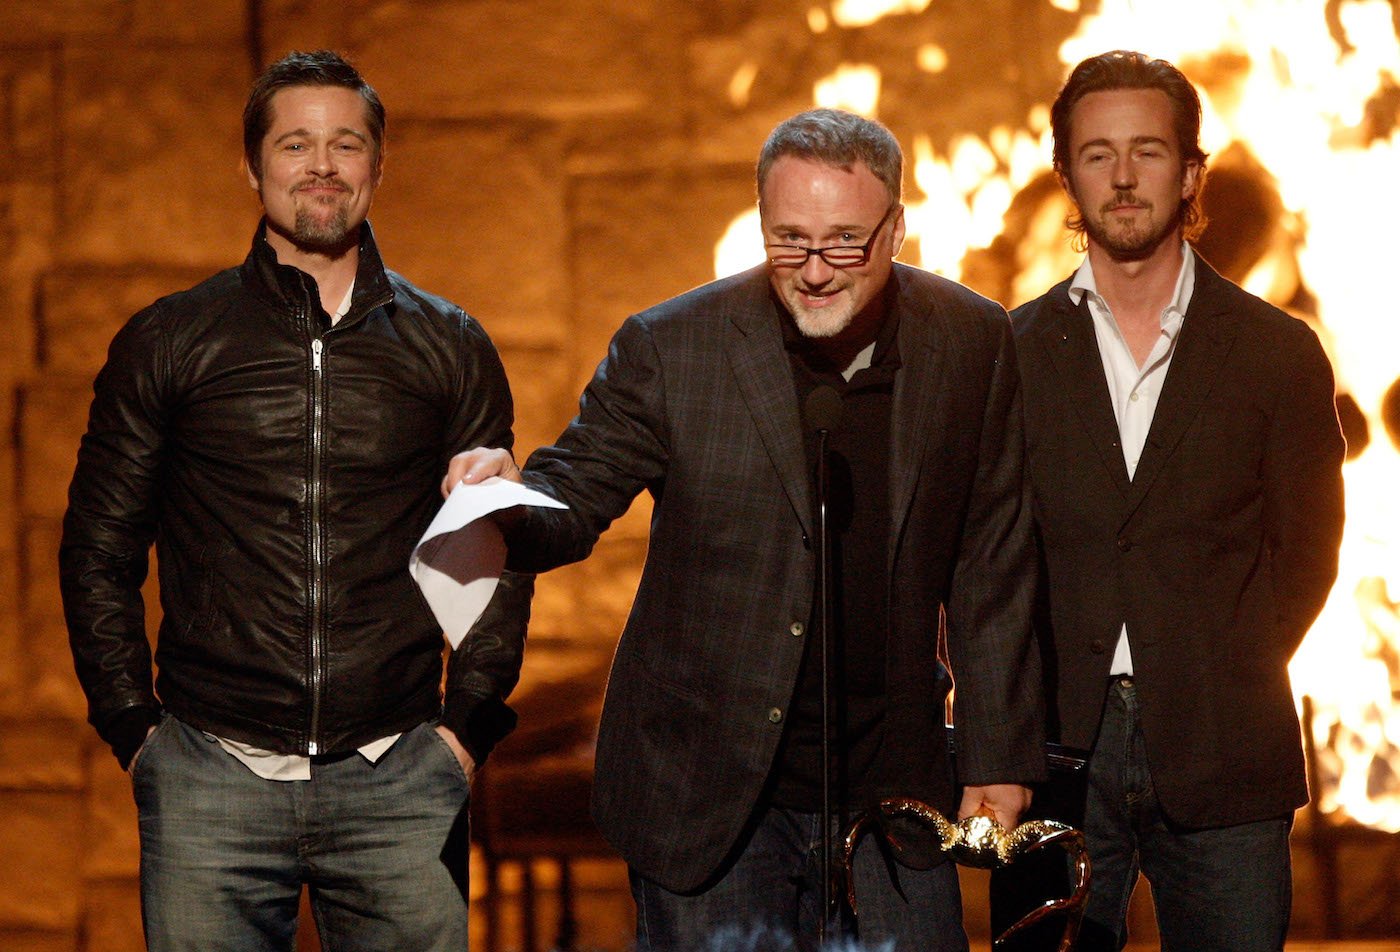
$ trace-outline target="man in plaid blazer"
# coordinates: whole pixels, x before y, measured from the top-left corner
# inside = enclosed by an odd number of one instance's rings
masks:
[[[917,796],[951,816],[989,810],[1010,827],[1028,803],[1027,783],[1041,778],[1043,733],[1038,654],[1029,630],[1035,562],[1025,490],[1019,385],[1008,318],[999,306],[944,278],[892,262],[904,237],[900,148],[884,126],[849,114],[817,109],[785,121],[771,134],[758,163],[758,192],[768,263],[696,289],[627,319],[582,397],[578,415],[554,445],[535,452],[524,469],[523,481],[567,503],[567,511],[532,509],[504,521],[512,568],[536,572],[586,557],[601,532],[645,489],[654,499],[649,552],[632,611],[616,652],[598,739],[593,808],[599,828],[630,864],[642,950],[694,950],[731,936],[754,948],[809,948],[822,915],[819,868],[821,756],[817,527],[814,518],[815,423],[802,413],[819,390],[841,405],[841,422],[825,421],[830,433],[834,582],[833,782],[853,809],[890,795]],[[923,950],[966,949],[955,873],[948,862],[897,863],[871,839],[857,854],[860,942]],[[444,486],[499,475],[521,478],[505,451],[476,450],[456,458]],[[956,773],[944,728],[950,674],[939,661],[941,630],[955,678]]]

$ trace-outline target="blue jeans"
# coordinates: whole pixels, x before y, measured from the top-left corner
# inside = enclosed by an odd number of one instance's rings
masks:
[[[142,911],[148,948],[154,952],[243,952],[293,949],[301,890],[306,884],[323,948],[330,952],[402,950],[467,950],[466,862],[468,782],[447,744],[426,723],[406,733],[373,765],[357,753],[313,766],[310,781],[272,781],[258,777],[205,734],[167,715],[141,751],[132,772],[140,825]]]
[[[1228,827],[1198,830],[1180,828],[1163,815],[1155,795],[1141,731],[1138,701],[1131,680],[1116,678],[1109,690],[1098,741],[1090,761],[1084,830],[1092,865],[1092,884],[1078,949],[1121,949],[1127,940],[1125,920],[1131,894],[1140,870],[1150,882],[1162,946],[1168,952],[1276,952],[1283,949],[1291,912],[1291,865],[1288,843],[1292,815]]]
[[[632,871],[629,876],[637,909],[637,952],[779,952],[815,950],[821,912],[820,859],[820,820],[819,815],[772,807],[762,815],[735,861],[714,884],[695,894],[676,894]],[[948,861],[928,870],[915,870],[886,861],[874,834],[864,837],[854,857],[859,915],[853,928],[843,930],[833,923],[828,929],[828,949],[838,948],[853,938],[863,952],[966,952],[969,944],[963,928],[959,886],[955,866]]]

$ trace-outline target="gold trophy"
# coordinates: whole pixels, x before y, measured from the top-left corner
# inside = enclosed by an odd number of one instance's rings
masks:
[[[1058,952],[1069,952],[1078,931],[1089,889],[1090,863],[1081,831],[1053,820],[1034,820],[1019,825],[1009,833],[994,817],[981,812],[953,824],[927,803],[911,798],[887,798],[880,801],[877,809],[883,819],[911,818],[936,831],[941,850],[957,863],[976,868],[993,869],[1008,865],[1032,851],[1054,844],[1065,849],[1074,867],[1074,883],[1069,897],[1044,901],[995,938],[994,945],[999,946],[1019,931],[1054,914],[1063,914],[1066,920]],[[843,838],[843,866],[847,887],[847,902],[858,918],[854,871],[854,854],[858,842],[868,831],[874,816],[868,813],[857,817]],[[882,828],[880,832],[895,848],[900,845]]]

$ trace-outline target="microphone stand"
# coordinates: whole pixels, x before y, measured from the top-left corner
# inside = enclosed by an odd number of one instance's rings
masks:
[[[817,553],[817,590],[821,661],[821,804],[820,873],[822,888],[821,914],[818,931],[819,946],[825,944],[836,892],[832,878],[832,848],[833,834],[831,733],[832,719],[832,654],[835,641],[832,554],[829,509],[830,486],[829,437],[842,418],[843,405],[840,393],[830,385],[820,385],[806,396],[803,415],[808,432],[815,430],[817,435],[817,453],[815,483]]]
[[[820,623],[821,677],[821,850],[820,873],[823,891],[818,936],[820,946],[825,944],[832,907],[833,885],[831,875],[832,824],[830,735],[831,729],[831,659],[833,618],[831,590],[832,573],[828,507],[829,495],[828,430],[825,426],[818,429],[818,449],[816,482]]]

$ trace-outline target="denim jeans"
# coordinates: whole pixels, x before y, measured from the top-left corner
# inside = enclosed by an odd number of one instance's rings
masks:
[[[637,908],[637,952],[781,952],[814,950],[821,915],[820,858],[820,820],[819,815],[772,807],[761,816],[734,863],[712,885],[695,894],[676,894],[632,871],[629,875]],[[863,839],[855,854],[858,918],[844,929],[834,922],[828,929],[828,949],[857,947],[864,952],[966,952],[969,944],[963,928],[959,885],[955,867],[948,861],[928,870],[916,870],[887,862],[873,833]],[[839,836],[833,836],[833,850],[839,850]]]
[[[1130,679],[1115,679],[1109,691],[1099,735],[1090,763],[1084,828],[1092,866],[1092,883],[1078,950],[1121,949],[1127,939],[1125,920],[1131,894],[1140,870],[1150,882],[1163,951],[1169,952],[1276,952],[1283,949],[1291,912],[1291,865],[1288,844],[1292,815],[1228,827],[1198,830],[1180,828],[1164,816],[1156,800],[1141,730],[1138,701]]]
[[[301,890],[306,884],[323,948],[330,952],[402,950],[465,950],[467,946],[466,862],[468,782],[447,744],[426,723],[408,732],[374,765],[358,754],[313,763],[309,781],[273,781],[258,777],[207,735],[167,715],[148,740],[133,766],[133,784],[140,822],[142,910],[148,948],[154,952],[285,951],[293,948]]]

